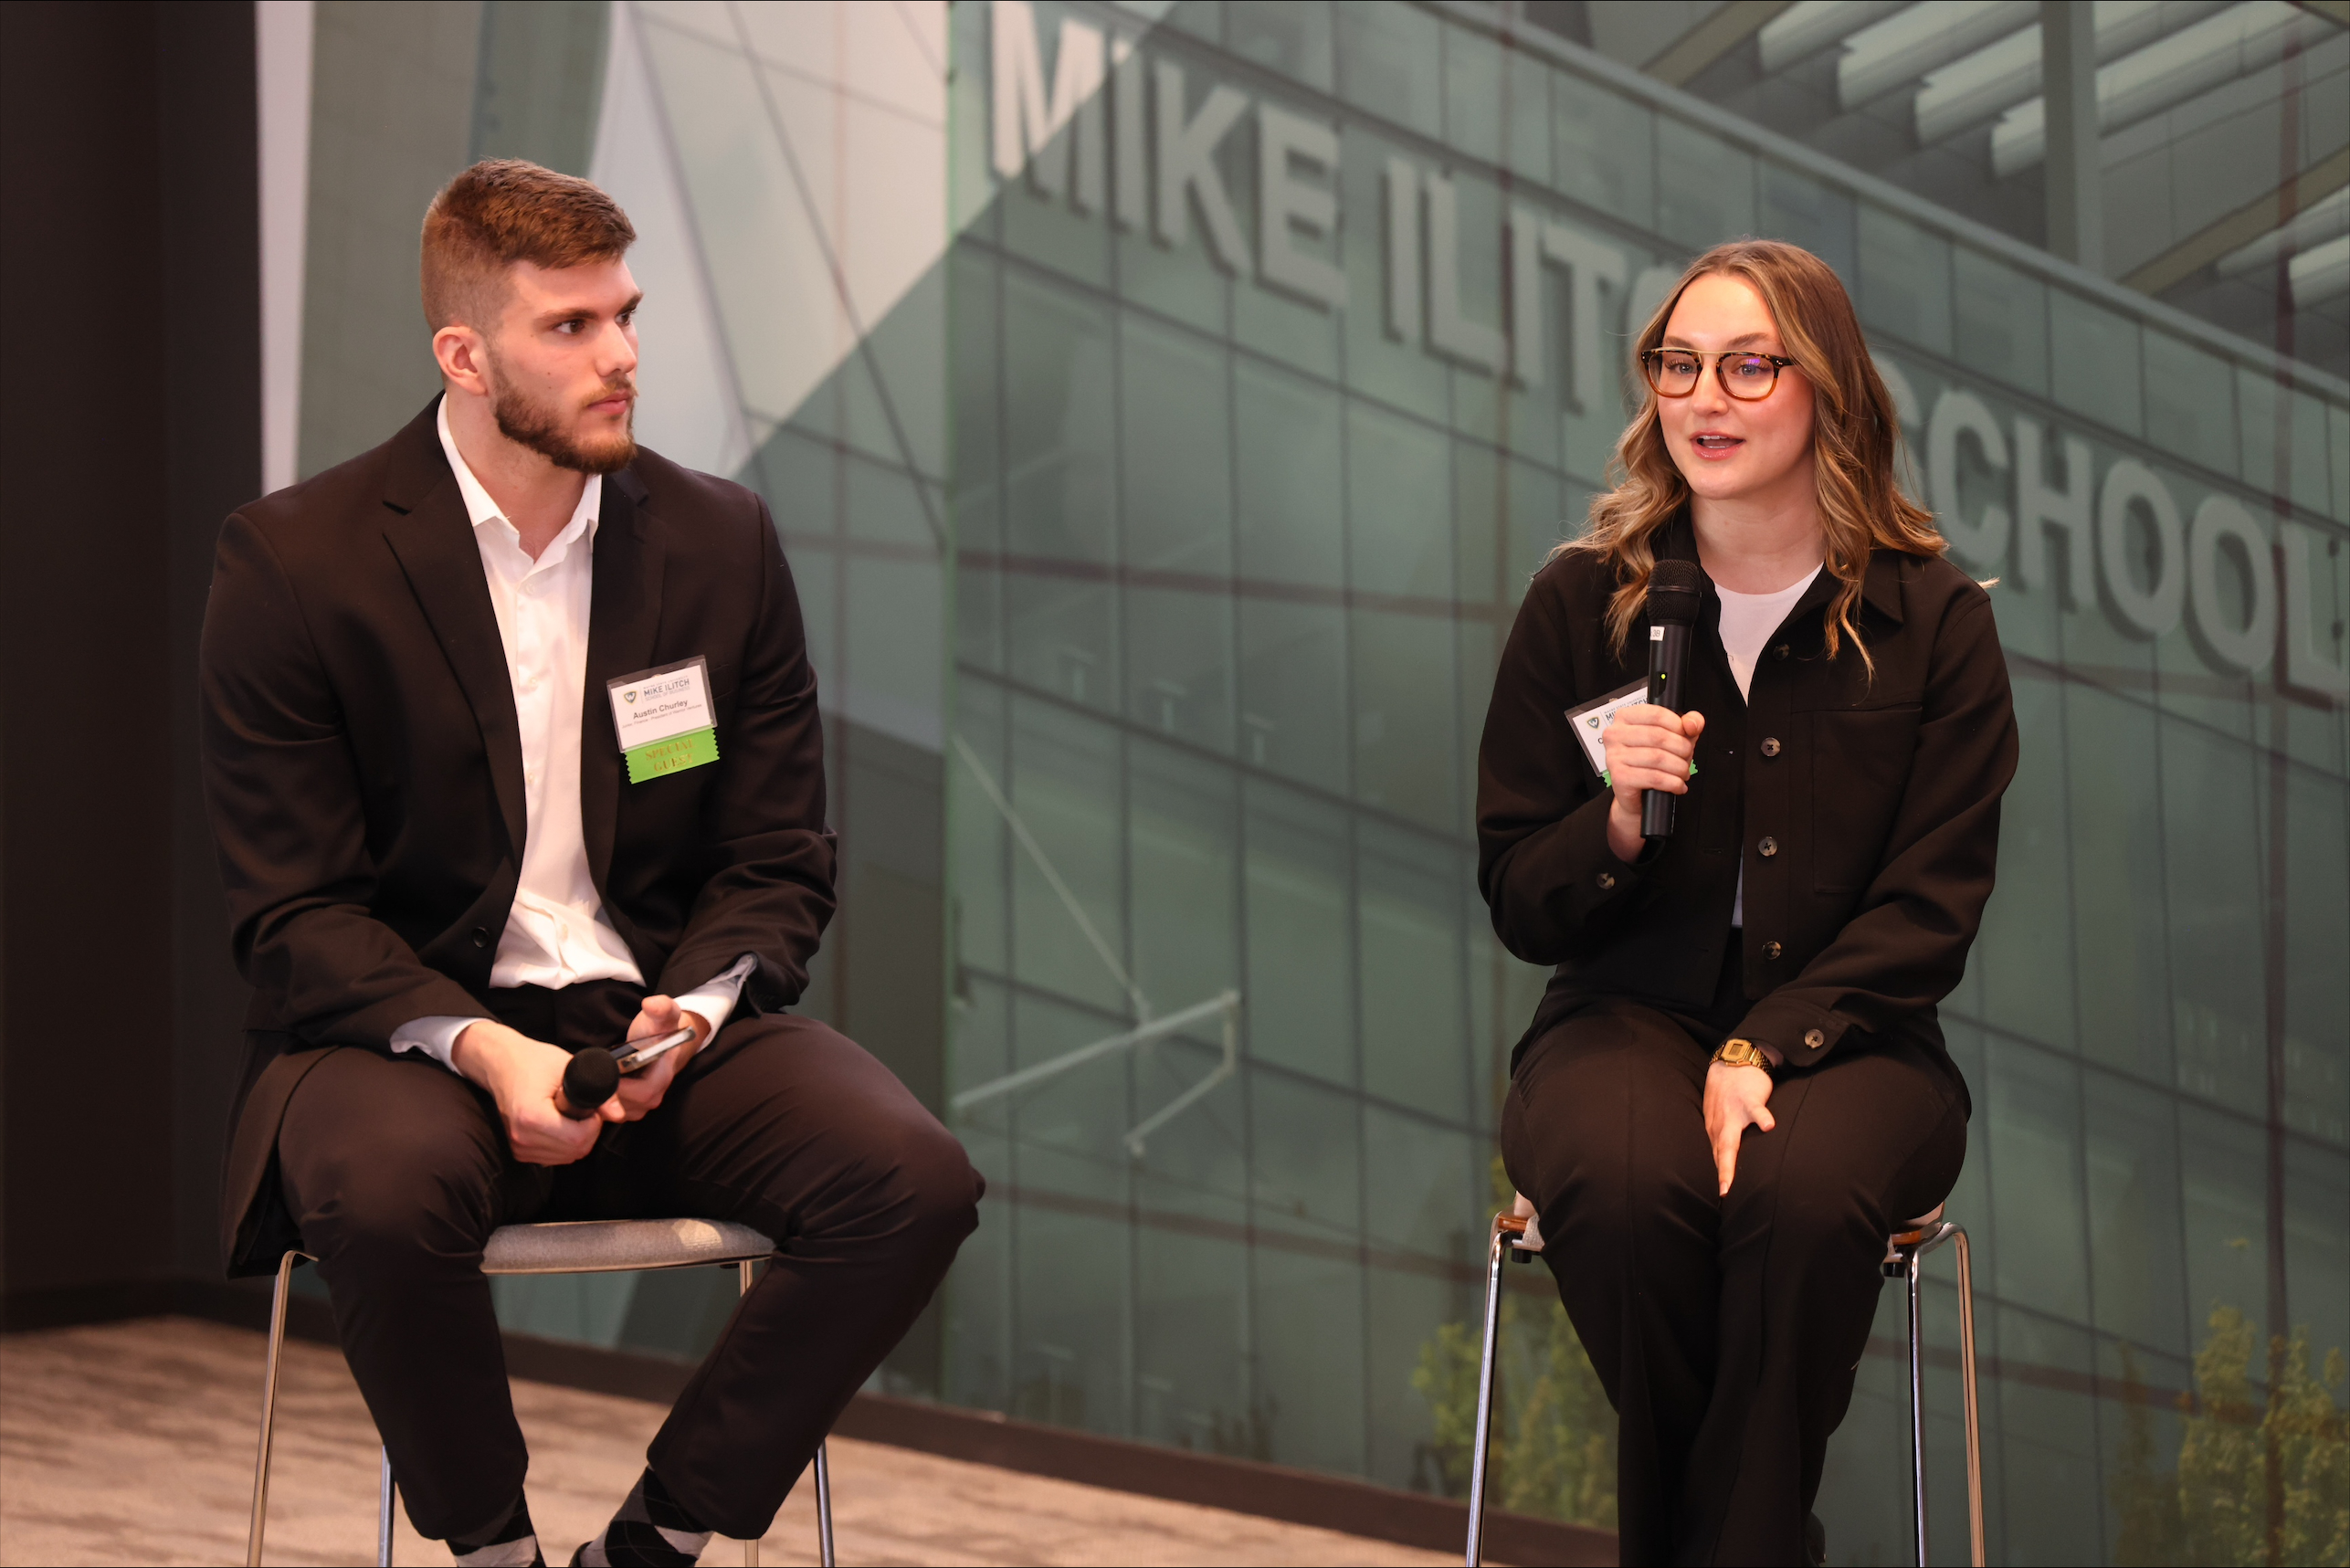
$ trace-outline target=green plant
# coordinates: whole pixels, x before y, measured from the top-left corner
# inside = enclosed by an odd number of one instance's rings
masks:
[[[2121,1349],[2127,1414],[2112,1492],[2120,1525],[2114,1557],[2125,1568],[2188,1563],[2239,1565],[2350,1564],[2350,1427],[2336,1394],[2350,1379],[2341,1350],[2330,1350],[2313,1375],[2307,1327],[2266,1342],[2265,1397],[2253,1376],[2261,1335],[2239,1310],[2222,1306],[2208,1319],[2209,1336],[2195,1359],[2195,1394],[2178,1395],[2181,1442],[2175,1468],[2156,1469],[2154,1410],[2130,1347]]]
[[[1553,1299],[1539,1315],[1548,1320],[1548,1331],[1501,1468],[1505,1507],[1609,1529],[1617,1526],[1616,1419],[1601,1384],[1562,1307]]]
[[[1507,1290],[1502,1303],[1489,1501],[1515,1510],[1611,1529],[1617,1524],[1615,1417],[1591,1363],[1559,1301],[1545,1290],[1536,1305],[1517,1290]],[[1432,1431],[1427,1447],[1440,1487],[1449,1496],[1467,1497],[1471,1473],[1482,1326],[1475,1321],[1443,1323],[1422,1346],[1411,1383],[1430,1408]],[[1512,1194],[1497,1159],[1492,1173],[1498,1205],[1507,1206]]]

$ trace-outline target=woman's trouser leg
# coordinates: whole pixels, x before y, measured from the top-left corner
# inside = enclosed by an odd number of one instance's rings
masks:
[[[1966,1124],[1955,1085],[1927,1047],[1891,1038],[1838,1053],[1813,1069],[1784,1075],[1771,1097],[1776,1130],[1745,1133],[1732,1190],[1722,1206],[1720,1320],[1714,1394],[1691,1454],[1673,1556],[1683,1563],[1803,1563],[1805,1521],[1818,1492],[1828,1441],[1846,1413],[1883,1282],[1878,1269],[1891,1231],[1946,1198],[1964,1160]]]
[[[1618,1517],[1620,1559],[1626,1565],[1664,1562],[1670,1552],[1689,1457],[1713,1389],[1718,1337],[1717,1183],[1702,1126],[1702,1091],[1708,1052],[1664,1014],[1636,1005],[1610,1000],[1579,1012],[1531,1045],[1520,1063],[1503,1110],[1500,1141],[1511,1180],[1538,1206],[1549,1264],[1570,1317],[1619,1419]]]

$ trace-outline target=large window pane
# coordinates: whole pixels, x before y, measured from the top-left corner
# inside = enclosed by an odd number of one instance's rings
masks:
[[[1988,1092],[1977,1091],[1977,1103],[1988,1110],[1988,1161],[1998,1246],[1993,1274],[1998,1297],[2063,1320],[2084,1322],[2089,1316],[2088,1277],[2081,1164],[2080,1089],[2076,1068],[2041,1050],[1994,1039],[1990,1044]]]
[[[2252,1116],[2265,1113],[2264,907],[2250,784],[2257,774],[2249,752],[2190,723],[2166,721],[2161,726],[2162,799],[2166,821],[2166,863],[2169,884],[2171,992],[2179,1088]]]
[[[1252,1057],[1331,1081],[1351,1085],[1356,1079],[1353,971],[1348,914],[1353,893],[1348,841],[1323,804],[1276,787],[1251,783],[1246,793],[1249,1038]]]
[[[1010,774],[1004,790],[1054,875],[1048,876],[1037,855],[1024,853],[1014,860],[1012,871],[1015,973],[1025,983],[1122,1016],[1131,1005],[1110,966],[1092,944],[1097,937],[1122,964],[1125,899],[1121,848],[1119,765],[1111,737],[1079,715],[1053,705],[1023,700],[1016,705]]]
[[[2166,999],[2168,954],[2160,804],[2141,784],[2155,773],[2157,718],[2151,709],[2081,685],[2064,691],[2071,876],[2082,1050],[2092,1058],[2155,1083],[2172,1082],[2171,1012]],[[2002,903],[2011,895],[2003,858]]]
[[[2093,1072],[2084,1075],[2090,1242],[2096,1323],[2100,1329],[2140,1347],[2179,1356],[2190,1353],[2188,1312],[2184,1286],[2177,1137],[2171,1100],[2157,1090]]]
[[[1382,826],[1365,825],[1358,898],[1360,929],[1365,1087],[1374,1094],[1458,1122],[1468,1117],[1466,1008],[1462,994],[1463,948],[1457,863],[1447,850]]]
[[[1987,1020],[2024,1037],[2069,1049],[2075,1038],[2073,982],[2077,969],[2060,936],[2052,942],[2048,931],[2064,931],[2070,902],[2061,689],[2052,682],[2028,679],[2015,683],[2014,699],[2023,747],[2018,773],[2003,802],[1998,884],[1971,963],[1982,980]]]
[[[1006,280],[1006,525],[1012,667],[1017,679],[1082,704],[1110,708],[1117,703],[1115,606],[1107,574],[1115,559],[1111,342],[1104,311],[1055,294],[1025,275]]]
[[[1134,977],[1161,1014],[1176,1011],[1242,984],[1238,940],[1238,890],[1236,885],[1238,784],[1225,767],[1138,742],[1130,752],[1129,856],[1133,889]],[[1197,1039],[1215,1040],[1216,1027],[1211,1022],[1195,1029]]]

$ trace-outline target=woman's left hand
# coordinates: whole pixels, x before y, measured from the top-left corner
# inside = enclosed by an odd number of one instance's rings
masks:
[[[1719,1061],[1710,1064],[1704,1088],[1703,1107],[1704,1123],[1719,1174],[1719,1195],[1725,1196],[1732,1186],[1743,1131],[1750,1125],[1766,1132],[1776,1126],[1767,1104],[1774,1084],[1769,1073],[1759,1067],[1734,1065]]]

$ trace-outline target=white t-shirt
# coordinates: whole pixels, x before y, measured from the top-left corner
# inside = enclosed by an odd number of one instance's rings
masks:
[[[1764,647],[1821,570],[1817,565],[1798,581],[1776,593],[1759,595],[1737,593],[1715,585],[1721,602],[1720,634],[1723,650],[1743,700],[1750,692],[1752,675]],[[1733,926],[1743,926],[1743,863],[1739,888],[1734,906]]]

